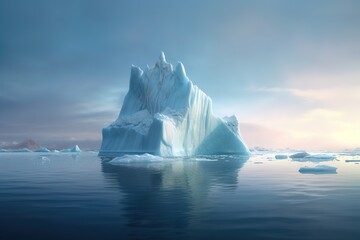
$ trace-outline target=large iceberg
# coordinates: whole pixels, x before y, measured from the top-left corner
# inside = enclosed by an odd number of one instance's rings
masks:
[[[153,68],[148,67],[145,71],[135,66],[131,67],[130,86],[119,115],[115,122],[104,128],[102,132],[103,138],[99,156],[114,157],[126,154],[139,154],[146,153],[164,156],[185,156],[219,154],[241,154],[248,155],[249,151],[238,132],[238,122],[235,116],[228,117],[221,119],[213,114],[211,98],[191,82],[187,76],[183,64],[179,61],[175,69],[166,60],[163,52]]]

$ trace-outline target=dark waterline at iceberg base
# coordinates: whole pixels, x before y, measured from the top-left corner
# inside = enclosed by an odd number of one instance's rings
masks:
[[[251,156],[249,160],[236,156],[213,156],[192,158],[162,159],[145,162],[131,160],[114,165],[101,161],[96,152],[74,153],[0,153],[0,239],[206,239],[358,239],[360,232],[360,165],[346,160],[354,160],[356,156],[337,155],[336,159],[325,164],[339,168],[336,174],[300,174],[299,167],[316,165],[318,163],[293,161],[289,159],[275,160],[275,153],[265,153]]]

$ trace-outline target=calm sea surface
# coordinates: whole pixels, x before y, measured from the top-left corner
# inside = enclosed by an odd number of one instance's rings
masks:
[[[266,153],[254,155],[247,160],[236,156],[215,156],[203,158],[169,159],[147,162],[130,161],[119,165],[112,165],[99,159],[96,152],[86,152],[78,154],[62,153],[0,153],[0,240],[27,239],[315,239],[360,239],[360,163],[345,161],[360,159],[360,157],[353,154],[337,154],[337,160],[318,163],[274,159],[274,153]],[[301,166],[313,166],[323,164],[338,167],[337,174],[302,174],[298,171]]]

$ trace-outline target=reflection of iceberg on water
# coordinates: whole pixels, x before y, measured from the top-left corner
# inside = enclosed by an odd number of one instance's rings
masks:
[[[237,189],[239,171],[247,159],[243,157],[227,156],[220,156],[216,162],[214,157],[201,157],[200,161],[193,159],[167,159],[161,162],[163,167],[161,168],[148,168],[146,162],[140,163],[139,160],[137,165],[129,164],[112,165],[107,162],[102,162],[102,170],[105,180],[117,185],[123,197],[122,202],[125,211],[124,215],[127,219],[127,225],[134,228],[134,234],[141,234],[138,230],[139,227],[145,229],[156,226],[157,229],[162,229],[170,232],[163,232],[155,233],[153,237],[155,239],[165,235],[179,240],[179,236],[175,236],[177,230],[186,228],[191,223],[190,221],[200,212],[205,200],[212,191],[211,186],[223,187],[228,190]]]
[[[217,154],[241,154],[248,155],[249,151],[240,136],[238,129],[238,122],[235,116],[227,117],[222,119],[214,115],[212,109],[212,101],[209,97],[190,81],[186,74],[183,64],[179,62],[175,68],[169,63],[167,63],[163,52],[159,60],[153,68],[149,68],[144,71],[134,65],[131,70],[130,85],[121,110],[116,121],[102,131],[103,139],[99,155],[103,157],[114,157],[129,153],[134,154],[148,153],[165,156],[185,156]]]

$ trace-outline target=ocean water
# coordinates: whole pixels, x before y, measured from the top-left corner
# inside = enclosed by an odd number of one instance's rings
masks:
[[[290,159],[276,160],[272,152],[256,153],[248,159],[237,156],[219,156],[167,159],[156,158],[149,161],[145,159],[121,159],[112,164],[97,157],[97,152],[84,152],[79,154],[63,153],[0,153],[0,239],[191,239],[348,239],[360,239],[360,166],[358,162],[360,156],[348,153],[335,153],[336,159],[323,162],[294,161]],[[337,166],[337,172],[332,174],[303,174],[299,172],[300,167],[319,165]]]

